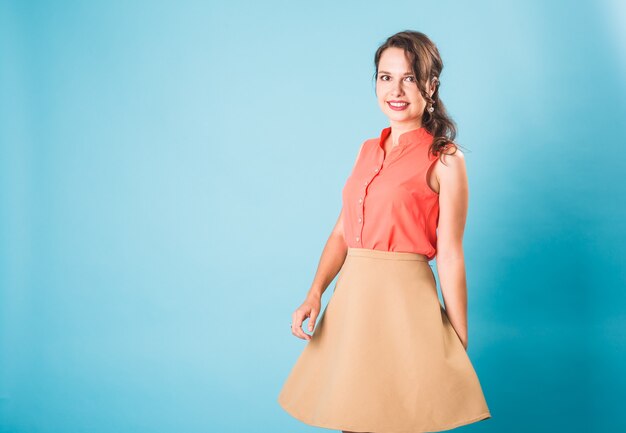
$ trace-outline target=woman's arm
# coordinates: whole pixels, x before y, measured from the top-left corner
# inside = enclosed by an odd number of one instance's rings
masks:
[[[347,252],[347,245],[345,238],[343,227],[343,206],[335,225],[330,234],[321,255],[316,273],[312,284],[306,297],[321,297],[326,288],[335,277],[341,268],[345,260]],[[365,143],[363,142],[360,147],[353,165],[352,172],[357,164]]]
[[[445,164],[437,164],[436,176],[439,181],[439,201],[440,211],[439,218],[436,263],[446,312],[451,323],[467,350],[468,343],[467,308],[467,286],[463,247],[462,243],[468,208],[468,183],[464,156],[460,149],[456,148],[456,153],[448,153],[443,156]]]
[[[324,247],[313,282],[308,292],[304,301],[294,312],[292,316],[292,334],[298,337],[306,340],[310,340],[311,336],[305,333],[302,328],[302,324],[305,319],[309,318],[308,328],[309,332],[313,331],[316,320],[320,312],[322,295],[325,290],[339,272],[345,260],[347,253],[347,246],[343,232],[343,207],[337,221]]]
[[[320,312],[321,306],[321,297],[328,286],[337,275],[344,263],[347,255],[347,245],[345,238],[343,227],[343,206],[334,227],[331,232],[322,252],[314,279],[303,303],[296,309],[292,315],[292,334],[298,337],[309,341],[311,337],[303,331],[302,324],[305,319],[309,318],[308,328],[309,332],[313,331],[316,320]],[[365,142],[363,142],[360,147],[354,164],[352,170],[355,168],[358,161]]]
[[[343,229],[343,208],[342,208],[335,225],[326,243],[321,255],[316,273],[307,297],[321,297],[323,293],[341,269],[346,257],[347,251],[347,243],[346,245]]]

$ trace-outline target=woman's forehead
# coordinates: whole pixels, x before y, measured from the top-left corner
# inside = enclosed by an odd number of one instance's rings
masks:
[[[381,56],[379,62],[379,66],[382,70],[383,66],[392,69],[398,73],[403,73],[410,70],[410,63],[406,53],[402,49],[396,48],[389,48],[384,51]]]

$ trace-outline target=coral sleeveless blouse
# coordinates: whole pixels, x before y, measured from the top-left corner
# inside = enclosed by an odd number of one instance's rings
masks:
[[[347,179],[342,191],[343,216],[343,227],[346,244],[350,247],[365,248],[378,250],[419,253],[427,256],[428,260],[432,260],[436,255],[437,229],[439,214],[439,195],[428,186],[427,177],[429,169],[438,159],[438,155],[433,155],[429,149],[434,137],[423,127],[400,134],[398,145],[390,148],[386,156],[383,145],[391,131],[391,127],[384,128],[379,137],[366,140],[362,146],[351,173]]]

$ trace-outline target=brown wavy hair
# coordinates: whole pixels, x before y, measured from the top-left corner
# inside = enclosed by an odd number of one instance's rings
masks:
[[[410,30],[404,30],[389,37],[377,50],[374,57],[375,71],[373,79],[377,79],[380,58],[385,49],[392,47],[403,48],[412,67],[412,71],[415,76],[417,86],[427,103],[427,107],[432,105],[434,110],[431,114],[426,108],[422,115],[422,126],[426,128],[428,132],[434,136],[433,142],[430,149],[434,155],[443,155],[443,150],[453,148],[455,153],[457,147],[462,147],[454,142],[457,131],[456,124],[448,114],[442,101],[439,96],[440,76],[443,69],[443,63],[437,47],[424,33]],[[432,97],[425,90],[426,83],[430,80],[435,82],[435,88]]]

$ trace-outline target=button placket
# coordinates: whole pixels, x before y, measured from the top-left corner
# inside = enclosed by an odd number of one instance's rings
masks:
[[[373,167],[373,173],[370,178],[363,181],[363,185],[362,194],[358,201],[359,206],[357,214],[357,219],[358,223],[359,233],[355,238],[356,242],[362,244],[363,221],[364,215],[364,200],[367,194],[367,187],[379,173],[381,168],[380,165]]]
[[[361,242],[362,230],[362,224],[359,224],[362,220],[363,214],[363,205],[366,192],[367,181],[365,181],[361,196],[358,200],[359,205],[357,214],[358,220],[359,221],[358,230],[358,234],[356,237],[356,241],[357,243]]]

